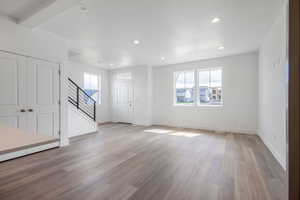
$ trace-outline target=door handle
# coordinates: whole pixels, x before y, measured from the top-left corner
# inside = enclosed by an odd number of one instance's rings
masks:
[[[24,109],[20,109],[20,113],[21,111],[23,113],[27,111]]]
[[[28,112],[33,112],[33,109],[28,109]]]

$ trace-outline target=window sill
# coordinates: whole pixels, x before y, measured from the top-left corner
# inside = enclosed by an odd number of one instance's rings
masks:
[[[193,104],[173,104],[173,106],[178,107],[193,107],[197,105]]]
[[[203,107],[206,108],[204,107],[213,108],[223,108],[223,104],[221,105],[197,105],[197,107]]]
[[[189,105],[179,104],[173,104],[174,107],[188,107],[203,108],[212,108],[221,109],[225,106],[221,105],[199,105],[193,104]]]

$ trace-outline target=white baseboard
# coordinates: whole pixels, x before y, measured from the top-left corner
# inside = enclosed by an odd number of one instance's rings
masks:
[[[97,126],[107,125],[108,124],[115,123],[111,121],[104,121],[102,122],[97,122]]]
[[[272,144],[262,137],[263,136],[258,135],[258,136],[270,151],[272,153],[276,160],[277,160],[284,170],[286,170],[287,169],[286,162],[280,155],[277,151]]]
[[[94,134],[98,133],[98,129],[97,131],[90,132],[78,134],[79,135],[70,136],[69,139],[72,139],[80,137],[84,137],[85,136]]]
[[[150,123],[133,123],[133,125],[139,126],[143,126],[147,127],[153,125]]]
[[[223,133],[231,133],[244,134],[255,135],[257,134],[257,130],[245,129],[215,129],[206,127],[190,126],[180,126],[172,124],[156,123],[155,123],[152,125],[159,126],[164,126],[178,128],[185,128],[192,129],[205,130],[210,132]]]
[[[59,147],[59,142],[55,142],[47,144],[32,147],[25,149],[13,152],[11,152],[4,154],[0,155],[0,162],[9,160],[20,157],[31,154],[46,150],[51,149],[57,147]]]

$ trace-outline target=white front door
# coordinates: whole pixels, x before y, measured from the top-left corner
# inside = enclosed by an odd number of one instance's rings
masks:
[[[4,53],[0,53],[0,96],[1,94],[0,101],[0,125],[21,129],[25,131],[27,130],[26,117],[27,119],[26,110],[26,83],[25,79],[26,69],[26,58],[20,56]]]
[[[132,78],[131,73],[120,73],[115,76],[113,80],[113,117],[116,122],[132,123],[133,113],[133,95],[132,82]]]
[[[32,59],[28,59],[27,82],[28,87],[27,96],[27,108],[28,116],[27,120],[28,128],[31,132],[39,134],[46,134],[46,135],[58,137],[59,133],[59,65],[43,61]]]

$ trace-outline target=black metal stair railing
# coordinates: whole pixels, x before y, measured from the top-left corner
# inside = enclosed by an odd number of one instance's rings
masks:
[[[96,121],[96,101],[90,96],[73,81],[69,78],[68,79],[68,101],[75,106],[76,106],[77,109],[81,111],[85,114],[90,118],[95,121]]]

